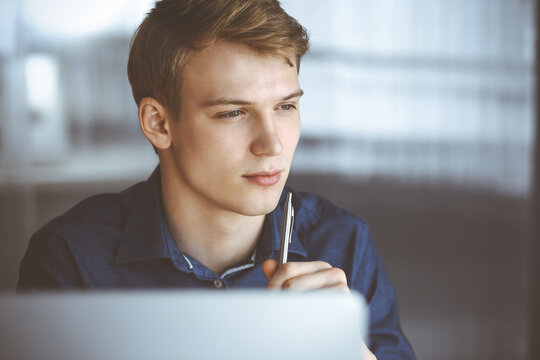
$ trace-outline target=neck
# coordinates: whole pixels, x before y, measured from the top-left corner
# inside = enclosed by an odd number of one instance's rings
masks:
[[[196,259],[215,273],[221,274],[228,269],[251,256],[256,246],[261,233],[265,215],[255,216],[247,216],[229,211],[217,206],[209,200],[202,198],[172,179],[179,179],[166,173],[162,167],[162,197],[166,217],[173,236],[180,250],[187,255]]]

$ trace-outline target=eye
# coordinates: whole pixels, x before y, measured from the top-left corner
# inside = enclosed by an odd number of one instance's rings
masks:
[[[277,107],[278,110],[285,111],[291,111],[297,108],[292,104],[282,104]]]
[[[218,114],[217,117],[221,119],[230,119],[235,118],[243,114],[243,111],[241,110],[233,110],[235,111],[230,111],[230,112]]]

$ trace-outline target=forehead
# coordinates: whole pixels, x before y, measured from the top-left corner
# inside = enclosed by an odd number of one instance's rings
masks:
[[[182,102],[191,101],[203,102],[213,98],[240,98],[253,102],[270,101],[275,98],[280,98],[293,92],[299,88],[297,70],[296,66],[292,66],[281,57],[264,55],[259,54],[243,45],[221,42],[211,45],[200,51],[193,54],[184,69],[182,83]]]

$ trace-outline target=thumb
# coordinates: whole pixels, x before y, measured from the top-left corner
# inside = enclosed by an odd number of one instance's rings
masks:
[[[266,276],[268,280],[269,281],[277,269],[278,267],[278,263],[276,260],[272,259],[268,259],[264,261],[262,265],[262,269]]]

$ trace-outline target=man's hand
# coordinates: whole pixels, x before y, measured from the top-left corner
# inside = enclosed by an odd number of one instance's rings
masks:
[[[332,267],[331,265],[323,261],[303,262],[291,262],[284,264],[278,271],[278,261],[271,259],[267,259],[262,266],[265,274],[268,280],[268,289],[280,289],[297,290],[301,291],[328,288],[338,289],[349,292],[345,273],[341,269]]]
[[[346,275],[343,270],[333,267],[329,264],[323,261],[303,262],[290,262],[283,265],[278,269],[278,261],[271,259],[267,259],[262,266],[263,270],[268,280],[267,288],[272,289],[282,289],[302,291],[321,289],[338,289],[350,293],[347,283]],[[364,360],[376,360],[375,355],[363,344],[364,350]]]

